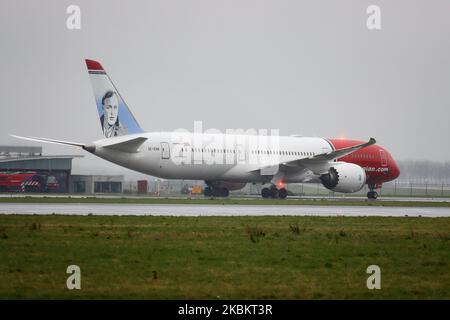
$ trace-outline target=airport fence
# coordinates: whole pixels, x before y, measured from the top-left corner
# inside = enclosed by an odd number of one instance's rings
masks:
[[[450,197],[450,184],[445,183],[401,182],[395,181],[383,184],[382,188],[376,190],[380,196],[415,197]],[[287,189],[294,195],[303,196],[318,196],[343,197],[343,193],[336,193],[325,188],[320,184],[290,184]],[[363,189],[358,192],[351,194],[352,195],[365,196],[369,190],[367,184]]]
[[[406,181],[394,181],[383,184],[382,188],[377,190],[379,196],[416,197],[450,197],[450,183]],[[183,190],[191,186],[202,186],[205,184],[201,181],[165,180],[149,182],[148,195],[153,196],[187,196]],[[321,184],[301,183],[287,184],[288,193],[293,196],[315,196],[342,197],[347,195],[340,193],[336,193],[325,188]],[[241,196],[256,196],[260,195],[262,187],[260,184],[249,184],[243,189],[231,192],[232,195]],[[350,195],[365,196],[369,190],[367,184],[363,189]]]
[[[149,180],[147,192],[139,193],[137,186],[137,181],[128,180],[123,183],[123,195],[135,195],[155,197],[202,197],[202,189],[204,186],[204,181],[176,180]],[[382,188],[377,190],[379,196],[406,197],[445,197],[450,198],[450,183],[429,182],[407,181],[392,181],[394,182],[385,183]],[[367,186],[355,193],[349,194],[336,193],[325,188],[321,184],[311,183],[293,183],[287,185],[288,195],[293,196],[330,197],[335,197],[358,196],[365,197],[369,190]],[[231,196],[254,197],[260,197],[262,187],[267,187],[268,185],[253,184],[249,183],[242,190],[231,191]],[[194,185],[196,190],[201,190],[194,193],[187,192],[187,190],[191,190]],[[102,194],[95,193],[94,196]]]

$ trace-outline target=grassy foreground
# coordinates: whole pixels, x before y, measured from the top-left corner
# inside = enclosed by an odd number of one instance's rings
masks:
[[[330,299],[389,298],[450,299],[450,218],[328,217],[173,217],[101,216],[40,216],[0,215],[0,298],[74,298],[89,299],[93,298],[198,299]],[[69,291],[66,287],[66,267],[73,264],[81,267],[81,290]],[[373,263],[381,267],[381,290],[368,290],[366,268]]]
[[[363,198],[360,200],[338,199],[278,199],[262,199],[258,198],[252,199],[226,198],[165,198],[133,197],[112,198],[102,197],[55,197],[49,196],[35,197],[28,196],[24,197],[0,197],[0,204],[3,203],[94,203],[117,204],[190,204],[201,205],[205,204],[212,205],[228,205],[232,204],[237,205],[319,205],[342,206],[375,206],[398,207],[450,207],[450,201],[421,201],[371,200]]]

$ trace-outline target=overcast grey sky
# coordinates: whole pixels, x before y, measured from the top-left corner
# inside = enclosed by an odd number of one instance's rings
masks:
[[[439,161],[450,160],[449,138],[450,134],[450,1],[367,1],[363,0],[343,1],[228,0],[158,1],[33,1],[1,0],[0,5],[0,91],[1,95],[0,144],[31,144],[8,137],[10,133],[86,142],[101,138],[101,130],[90,84],[83,58],[99,59],[142,126],[149,131],[171,130],[179,128],[192,129],[194,120],[202,120],[205,128],[279,129],[282,135],[298,134],[331,137],[344,136],[364,139],[373,136],[398,159],[431,159]],[[61,146],[44,145],[44,152],[55,154],[85,154],[86,158],[74,160],[75,171],[90,173],[94,170],[128,172],[82,151]],[[366,7],[371,4],[380,5],[382,31],[369,31],[366,27]],[[81,30],[67,30],[66,25],[66,7],[71,4],[80,5],[82,17]]]

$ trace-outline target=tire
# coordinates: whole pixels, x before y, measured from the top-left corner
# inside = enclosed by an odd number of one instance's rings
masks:
[[[221,196],[224,197],[228,197],[229,195],[229,190],[226,188],[222,188],[220,194],[221,192]]]
[[[210,197],[214,194],[213,193],[210,187],[205,187],[204,190],[204,196],[206,197]]]
[[[261,192],[262,197],[266,199],[271,197],[271,192],[269,188],[263,188]]]
[[[281,199],[286,199],[287,195],[287,190],[284,188],[282,188],[278,190],[278,197]]]
[[[374,199],[374,200],[378,198],[378,193],[375,191],[369,191],[367,194],[367,198],[370,199]]]
[[[279,197],[279,193],[278,189],[274,188],[271,188],[271,197],[275,199]]]

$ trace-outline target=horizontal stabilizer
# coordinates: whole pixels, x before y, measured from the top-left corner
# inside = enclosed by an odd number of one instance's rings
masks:
[[[138,152],[139,147],[148,139],[144,137],[138,137],[132,139],[110,144],[103,145],[104,149],[105,148],[116,150],[123,152],[134,153]]]
[[[84,148],[86,146],[85,144],[73,142],[58,140],[44,138],[34,137],[27,137],[10,134],[10,136],[16,138],[24,140],[39,142],[51,143],[55,144],[68,145],[80,147]]]

